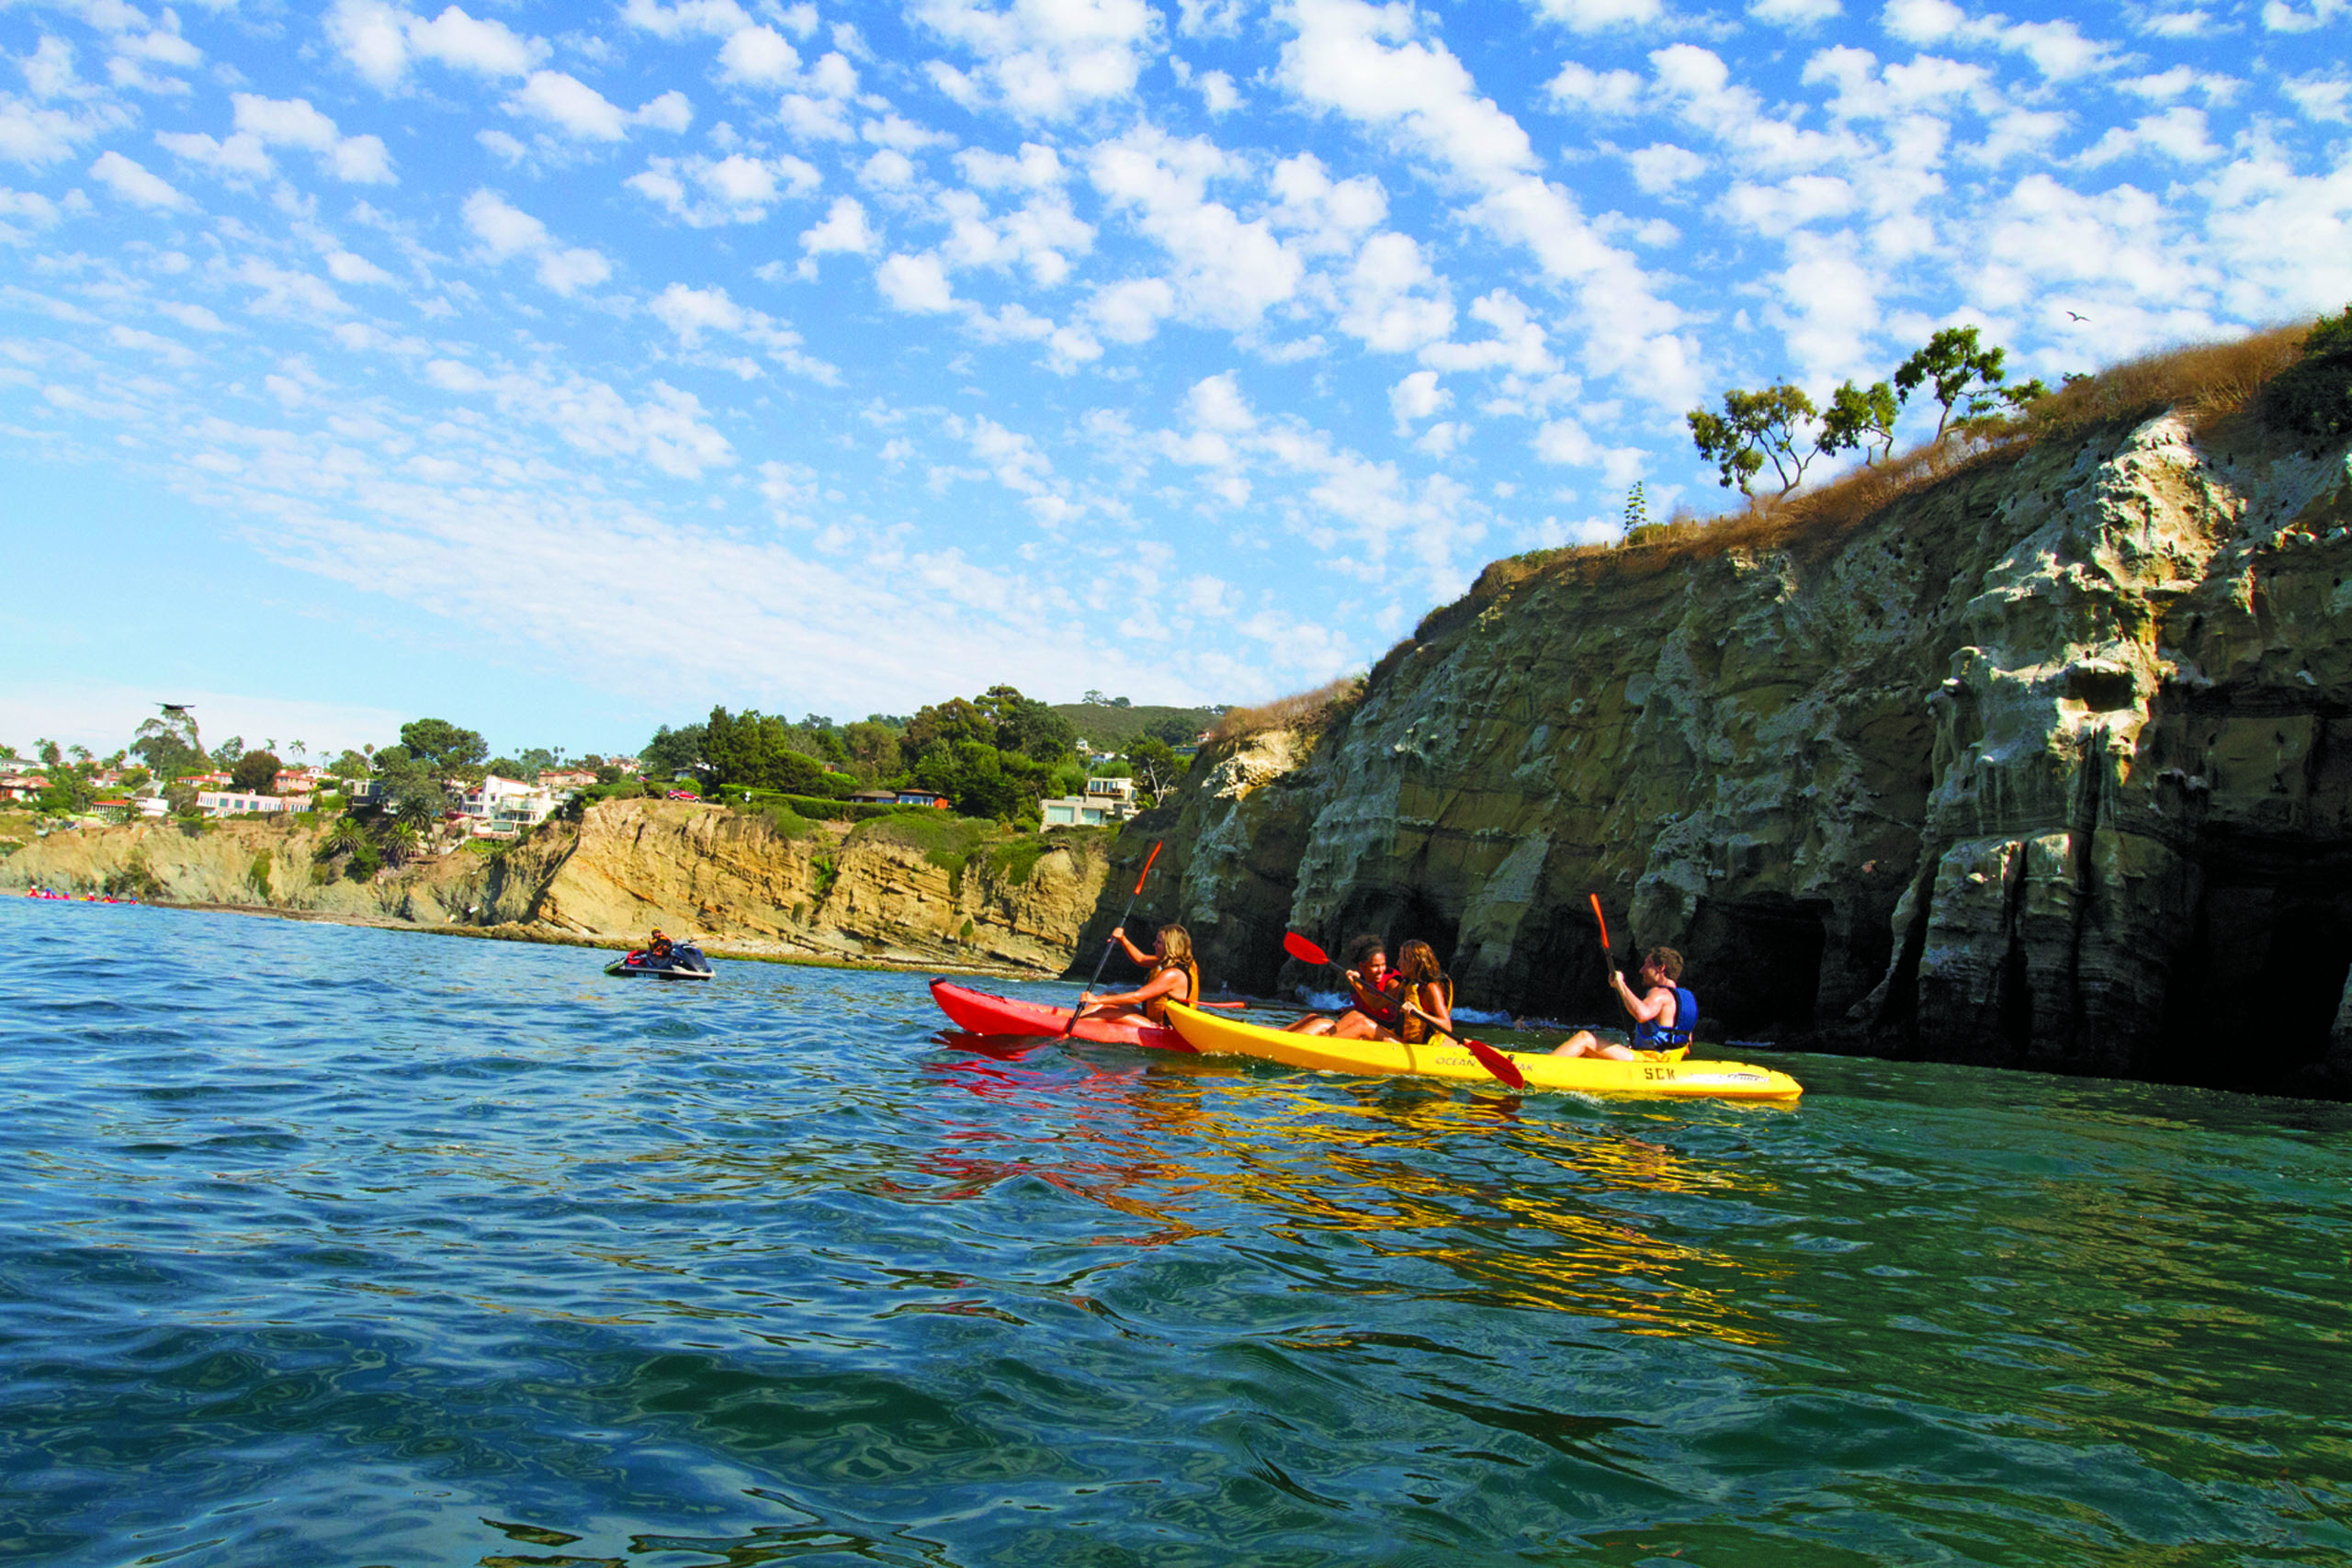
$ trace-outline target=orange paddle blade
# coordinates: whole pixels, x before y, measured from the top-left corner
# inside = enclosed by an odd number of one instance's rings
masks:
[[[1139,897],[1146,879],[1164,841],[1156,841],[1138,877],[1134,897]]]
[[[1589,895],[1598,925],[1605,949],[1611,946],[1605,919],[1597,893]]]
[[[1332,962],[1322,949],[1297,933],[1285,933],[1283,945],[1288,953],[1303,962],[1314,964],[1329,964]]]

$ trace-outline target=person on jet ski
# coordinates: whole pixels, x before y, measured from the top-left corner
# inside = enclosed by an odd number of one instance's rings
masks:
[[[638,957],[640,961],[648,964],[665,964],[671,960],[673,949],[673,943],[660,928],[654,928],[647,946]]]

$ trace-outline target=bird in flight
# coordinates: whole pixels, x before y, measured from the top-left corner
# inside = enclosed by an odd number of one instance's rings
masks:
[[[2070,310],[2066,312],[2073,321],[2086,322],[2087,318]]]

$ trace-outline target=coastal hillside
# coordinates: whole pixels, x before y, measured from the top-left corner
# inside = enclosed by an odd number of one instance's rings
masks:
[[[799,821],[788,831],[769,816],[693,803],[626,798],[592,806],[578,823],[551,822],[524,841],[484,854],[469,848],[357,882],[341,875],[324,831],[262,821],[217,823],[192,836],[175,823],[51,833],[0,862],[0,888],[122,893],[155,901],[265,909],[514,937],[612,943],[641,940],[654,925],[736,953],[1034,973],[1056,973],[1067,963],[1079,927],[1096,902],[1106,865],[1094,831],[999,839],[972,823],[887,818],[856,825]]]
[[[2207,402],[2080,419],[1812,507],[1650,532],[1657,542],[1499,561],[1350,689],[1292,714],[1233,715],[1177,795],[1128,827],[1083,952],[1109,923],[1130,868],[1164,837],[1147,914],[1189,926],[1216,984],[1265,991],[1313,979],[1282,952],[1285,929],[1335,950],[1357,931],[1430,940],[1473,1007],[1589,1021],[1612,1017],[1588,893],[1600,894],[1617,942],[1681,949],[1711,1040],[1762,1037],[1901,1056],[2341,1095],[2352,1078],[2352,467],[2340,436],[2323,443]]]

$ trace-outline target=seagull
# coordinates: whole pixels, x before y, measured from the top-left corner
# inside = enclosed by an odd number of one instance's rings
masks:
[[[185,704],[164,703],[158,705],[165,714],[171,715],[184,714],[191,710],[193,705]]]
[[[2086,322],[2087,318],[2070,310],[2066,312],[2073,321]]]

